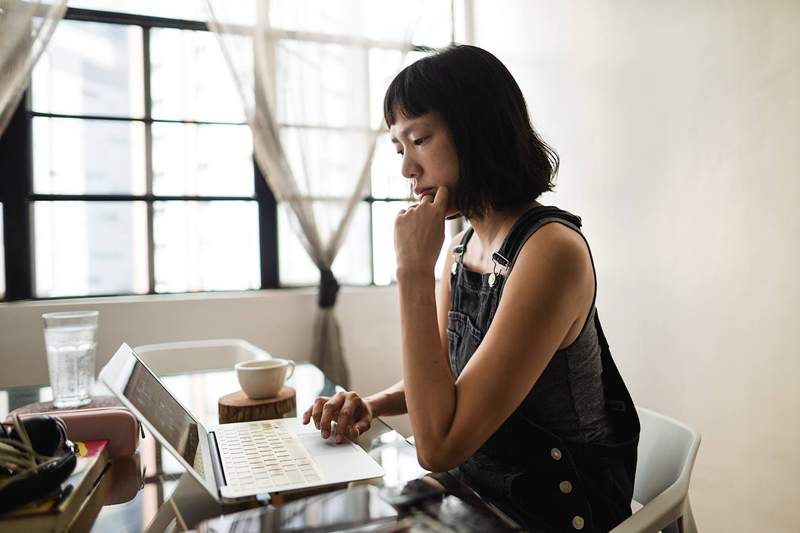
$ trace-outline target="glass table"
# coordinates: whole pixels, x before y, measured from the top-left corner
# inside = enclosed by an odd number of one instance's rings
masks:
[[[220,514],[214,502],[171,454],[161,448],[152,436],[147,435],[140,442],[137,456],[127,461],[113,460],[108,491],[111,495],[100,502],[95,511],[79,519],[86,521],[84,529],[95,531],[131,532],[180,530],[193,527],[200,520]],[[195,369],[190,371],[161,376],[165,385],[192,413],[205,427],[218,423],[217,398],[240,388],[233,369]],[[386,485],[401,485],[428,472],[418,465],[415,449],[404,437],[381,420],[375,419],[370,430],[354,441],[383,466],[386,473],[381,482]],[[296,390],[297,410],[300,414],[320,395],[329,396],[342,389],[333,383],[314,365],[301,362],[287,384]],[[52,394],[48,385],[0,389],[0,420],[4,419],[10,411],[31,403],[51,400]],[[111,395],[103,384],[96,383],[94,396]]]

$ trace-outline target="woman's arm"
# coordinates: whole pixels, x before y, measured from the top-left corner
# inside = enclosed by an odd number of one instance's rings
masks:
[[[406,414],[407,410],[405,397],[404,382],[401,380],[384,390],[370,396],[365,399],[371,410],[374,417],[398,415]]]
[[[401,380],[388,388],[364,399],[370,406],[374,416],[388,416],[406,414],[408,411],[406,401],[404,380]],[[446,258],[440,286],[437,308],[439,335],[441,343],[446,347],[447,341],[448,312],[450,308],[450,270],[452,263],[452,254],[448,252]],[[460,242],[463,236],[463,231],[451,239],[449,249]],[[445,362],[447,358],[445,351]]]
[[[492,323],[482,342],[456,381],[452,377],[447,360],[447,344],[437,330],[433,269],[416,268],[413,262],[398,262],[398,282],[400,297],[405,393],[420,463],[429,470],[444,471],[459,465],[477,450],[517,408],[536,382],[579,314],[582,283],[591,272],[588,251],[581,241],[574,239],[555,223],[543,228],[524,245],[506,282],[503,295]],[[412,216],[425,215],[418,210],[434,206],[427,201],[416,208]],[[432,220],[417,220],[414,228],[419,237],[419,227]]]
[[[324,439],[330,435],[332,421],[337,420],[337,442],[343,441],[348,432],[355,437],[368,430],[374,417],[406,414],[408,412],[405,397],[405,382],[401,380],[388,388],[365,398],[361,398],[354,391],[338,393],[331,398],[325,397],[318,398],[303,415],[303,423],[308,424],[312,419]],[[442,283],[441,298],[439,308],[439,324],[440,336],[445,345],[447,341],[447,316],[450,304],[450,291],[449,276],[445,276]],[[451,247],[461,239],[463,232],[454,238]]]

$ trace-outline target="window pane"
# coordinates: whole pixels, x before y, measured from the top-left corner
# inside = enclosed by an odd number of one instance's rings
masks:
[[[412,182],[401,175],[402,158],[397,154],[388,134],[382,134],[379,139],[374,156],[371,169],[371,179],[372,195],[376,198],[406,198],[411,199],[412,193]]]
[[[283,30],[300,31],[376,39],[402,40],[409,26],[409,22],[426,15],[430,0],[407,0],[401,4],[391,0],[364,0],[347,2],[344,9],[341,2],[323,2],[316,0],[272,0],[269,4],[269,20],[274,27]],[[436,0],[449,6],[449,0]],[[423,2],[426,12],[422,12]]]
[[[245,122],[241,99],[236,89],[228,66],[225,62],[215,37],[211,32],[169,29],[151,29],[150,43],[152,114],[154,118],[165,119],[236,122]]]
[[[260,275],[258,206],[255,201],[229,201],[191,202],[154,202],[155,287],[157,292],[185,292],[189,291],[254,289],[260,287]]]
[[[156,195],[175,195],[250,196],[254,194],[254,170],[252,156],[252,136],[248,126],[230,125],[202,125],[171,123],[152,123],[153,147],[153,190]]]
[[[284,39],[280,39],[276,51],[277,119],[280,123],[294,125],[318,125],[332,127],[348,127],[369,128],[378,125],[369,123],[368,108],[365,104],[368,100],[369,82],[367,78],[367,50],[357,47]]]
[[[375,128],[384,126],[383,111],[383,104],[385,93],[394,77],[404,68],[430,54],[426,52],[410,51],[403,55],[400,50],[377,49],[370,49],[369,53],[370,113],[370,125]]]
[[[366,202],[358,205],[352,219],[344,242],[334,262],[332,269],[340,284],[365,285],[370,283],[370,263],[369,211]],[[284,286],[301,285],[315,285],[319,283],[319,272],[296,236],[289,218],[289,207],[285,204],[278,204],[279,260],[280,284]],[[320,225],[323,242],[328,242],[330,234],[336,229],[332,226],[342,218],[342,203],[324,202],[314,202],[314,208],[317,224]]]
[[[147,215],[145,202],[95,202],[64,201],[60,202],[34,202],[36,296],[41,297],[97,295],[104,294],[146,293],[148,289],[147,242]]]
[[[45,194],[145,194],[145,151],[144,122],[33,117],[34,192]]]
[[[372,133],[367,132],[339,131],[305,128],[281,128],[281,137],[286,156],[294,173],[300,194],[304,196],[349,198],[360,176],[367,153]]]
[[[399,211],[410,204],[405,201],[399,202],[373,202],[373,249],[374,283],[378,285],[387,285],[396,281],[396,256],[394,246],[394,222]],[[446,222],[444,243],[435,267],[435,277],[439,279],[449,245],[454,235],[452,223]]]
[[[5,298],[5,268],[3,226],[3,205],[4,204],[0,203],[0,298]]]
[[[50,42],[37,63],[33,75],[33,110],[41,112],[82,115],[104,115],[142,117],[144,108],[143,86],[142,32],[141,27],[63,20],[58,25]]]
[[[413,32],[412,42],[416,45],[439,47],[447,46],[451,41],[452,16],[451,18],[451,0],[439,0],[431,1],[425,0],[424,5],[424,9]]]

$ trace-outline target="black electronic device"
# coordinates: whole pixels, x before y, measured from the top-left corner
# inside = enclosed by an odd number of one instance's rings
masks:
[[[0,424],[4,428],[0,432],[0,477],[0,513],[7,512],[27,503],[43,498],[60,489],[61,483],[69,477],[76,465],[76,456],[74,446],[67,438],[64,424],[57,418],[49,416],[30,417],[23,421],[14,416],[10,427]]]

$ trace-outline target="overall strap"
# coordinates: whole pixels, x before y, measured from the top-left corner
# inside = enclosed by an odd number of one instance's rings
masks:
[[[474,232],[474,228],[470,227],[464,232],[460,243],[452,248],[451,252],[453,256],[453,261],[449,278],[449,281],[451,285],[451,291],[450,302],[451,310],[457,310],[460,306],[458,291],[453,289],[453,284],[457,282],[459,278],[462,274],[459,267],[463,266],[463,257],[467,244]]]
[[[456,261],[460,262],[467,245],[474,232],[474,228],[470,226],[471,227],[467,228],[462,237],[461,242],[452,249],[453,254],[456,256]]]

